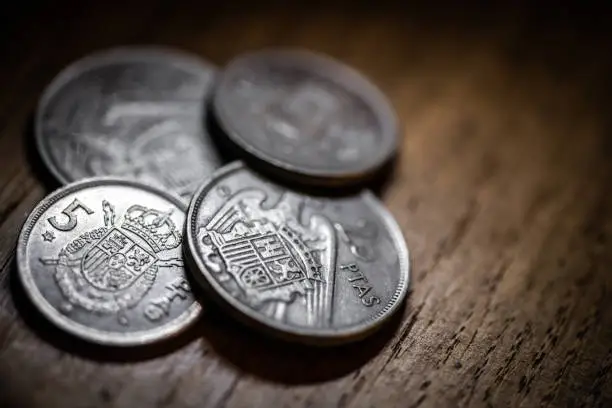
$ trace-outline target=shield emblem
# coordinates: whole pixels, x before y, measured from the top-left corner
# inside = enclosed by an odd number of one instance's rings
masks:
[[[230,269],[234,271],[240,285],[247,289],[257,289],[263,291],[306,279],[305,267],[302,262],[298,260],[299,254],[293,254],[289,244],[282,236],[275,231],[264,234],[255,231],[245,237],[228,241],[220,234],[214,232],[210,235]]]
[[[83,275],[88,283],[100,290],[113,291],[119,291],[129,287],[149,268],[158,260],[153,251],[136,242],[115,227],[108,231],[106,235],[90,248],[82,259],[81,268]]]
[[[247,304],[273,319],[284,320],[289,315],[287,308],[302,310],[290,313],[295,324],[314,326],[326,326],[330,324],[333,310],[333,292],[335,281],[335,266],[336,253],[335,233],[330,221],[313,213],[304,225],[298,221],[301,217],[300,210],[303,205],[300,197],[285,193],[273,208],[262,203],[268,198],[266,193],[258,189],[244,189],[232,196],[198,232],[198,238],[201,243],[205,265],[213,271],[221,283],[232,280],[242,290]],[[306,301],[297,302],[298,297]]]

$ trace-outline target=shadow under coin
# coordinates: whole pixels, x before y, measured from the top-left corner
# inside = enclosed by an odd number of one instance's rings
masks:
[[[215,305],[210,305],[201,325],[204,339],[221,358],[243,371],[266,380],[286,384],[305,384],[323,382],[341,377],[358,369],[379,354],[401,325],[404,305],[381,328],[366,338],[357,342],[330,347],[316,347],[290,343],[267,336],[236,322]]]
[[[128,363],[148,360],[166,355],[188,344],[198,336],[196,327],[201,323],[200,318],[186,330],[170,338],[157,342],[145,345],[120,347],[95,344],[72,335],[58,328],[45,318],[30,300],[23,287],[17,273],[16,261],[14,260],[9,273],[11,295],[16,308],[28,328],[41,339],[54,347],[67,353],[74,354],[87,359],[102,362]]]

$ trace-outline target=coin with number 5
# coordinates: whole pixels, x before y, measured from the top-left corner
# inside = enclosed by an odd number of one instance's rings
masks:
[[[172,336],[192,323],[199,315],[201,308],[194,298],[187,280],[182,254],[183,230],[186,208],[180,199],[150,186],[127,180],[108,178],[96,178],[71,184],[51,194],[40,202],[24,224],[19,238],[17,251],[18,273],[25,290],[34,305],[52,322],[62,329],[91,342],[108,345],[125,346],[145,344]]]

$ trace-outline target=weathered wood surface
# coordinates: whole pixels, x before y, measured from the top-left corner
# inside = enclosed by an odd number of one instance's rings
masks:
[[[0,86],[0,407],[72,407],[339,406],[343,407],[510,406],[612,406],[612,196],[612,145],[609,113],[610,59],[604,13],[593,20],[558,6],[484,11],[449,9],[450,5],[409,7],[383,6],[376,11],[354,5],[285,9],[250,4],[244,11],[214,11],[206,4],[195,10],[177,3],[152,0],[113,8],[105,2],[63,5],[48,1],[33,8],[18,4],[3,12]],[[170,346],[127,353],[91,348],[55,331],[31,310],[14,278],[14,248],[17,234],[29,211],[51,187],[32,154],[29,120],[43,86],[67,63],[91,51],[116,45],[154,43],[180,47],[201,55],[220,65],[239,52],[268,45],[298,45],[329,53],[364,71],[389,95],[403,123],[403,141],[396,170],[382,196],[403,230],[413,256],[412,289],[406,308],[393,324],[365,342],[332,350],[312,350],[271,341],[244,329],[211,308],[196,328]]]

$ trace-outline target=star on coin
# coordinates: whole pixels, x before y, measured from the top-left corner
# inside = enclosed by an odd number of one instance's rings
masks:
[[[43,239],[47,242],[53,242],[53,241],[55,238],[55,236],[52,231],[48,231],[47,229],[42,235]]]

